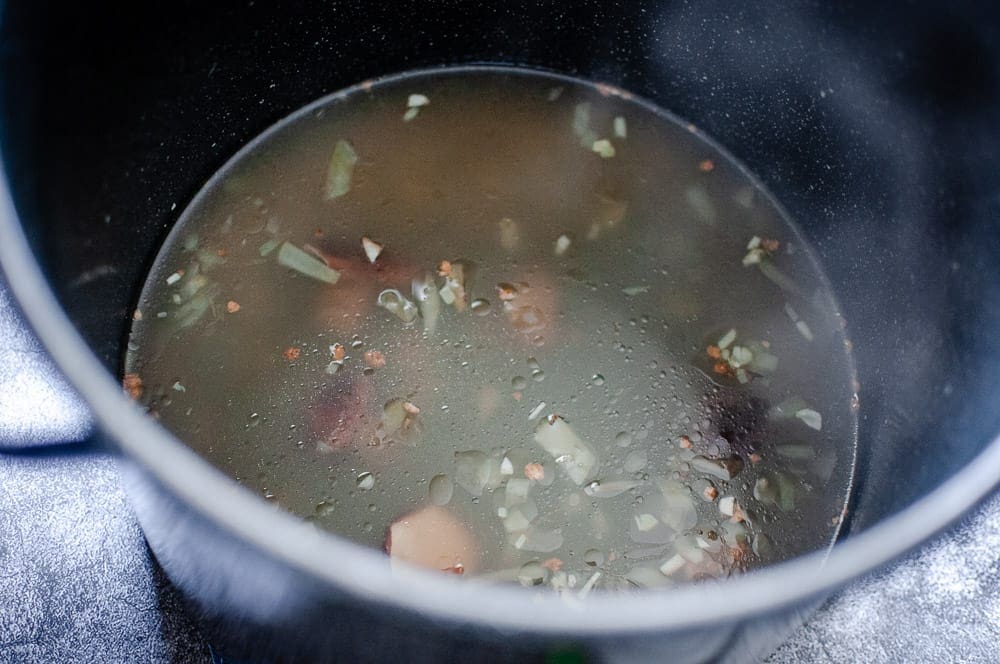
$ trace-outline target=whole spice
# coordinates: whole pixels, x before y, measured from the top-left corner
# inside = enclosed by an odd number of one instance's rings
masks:
[[[123,378],[123,386],[125,393],[133,399],[137,400],[142,396],[143,390],[143,382],[140,376],[136,373],[126,373]]]

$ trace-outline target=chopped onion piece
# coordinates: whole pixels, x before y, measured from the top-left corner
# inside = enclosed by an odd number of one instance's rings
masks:
[[[591,107],[589,102],[580,102],[574,109],[574,113],[572,125],[574,134],[579,138],[581,146],[588,148],[592,146],[597,137],[595,133],[590,126],[590,115]]]
[[[447,285],[439,289],[439,298],[443,301],[448,305],[453,305],[455,301],[455,295],[451,289]]]
[[[759,270],[770,280],[783,290],[798,295],[804,295],[798,285],[790,278],[782,272],[769,261],[763,261],[759,262]]]
[[[776,419],[788,419],[794,416],[796,412],[809,408],[808,404],[799,396],[793,396],[784,400],[777,405],[771,408],[769,412],[769,416]]]
[[[176,283],[181,280],[182,276],[182,272],[176,272],[169,275],[166,279],[166,285],[172,285]]]
[[[278,251],[277,258],[278,262],[281,266],[289,268],[311,278],[331,284],[336,284],[340,277],[340,273],[289,242],[284,242]]]
[[[627,126],[625,118],[622,116],[615,116],[613,123],[613,127],[614,135],[618,138],[623,139],[627,139]]]
[[[726,496],[719,499],[718,506],[720,513],[727,517],[731,517],[735,514],[736,508],[736,502],[734,496]]]
[[[506,531],[510,533],[522,531],[526,530],[537,515],[537,507],[532,503],[526,503],[521,507],[508,508],[507,516],[503,520],[503,524]]]
[[[757,249],[760,245],[762,240],[759,236],[753,235],[746,247],[747,251]]]
[[[530,528],[519,536],[514,544],[517,549],[527,551],[543,553],[554,551],[563,545],[563,536],[559,531],[540,528],[536,526]]]
[[[648,286],[643,285],[641,286],[632,286],[621,289],[626,296],[632,297],[644,293],[648,292],[649,288]]]
[[[733,343],[736,339],[737,333],[735,329],[730,329],[727,333],[720,338],[716,345],[721,349],[725,349]]]
[[[597,457],[590,445],[580,439],[565,420],[557,416],[550,416],[549,418],[541,420],[535,430],[534,439],[543,449],[555,458],[556,462],[566,471],[572,481],[579,486],[583,485],[597,465]]]
[[[740,457],[734,455],[720,459],[710,458],[700,455],[695,455],[689,462],[692,468],[723,480],[729,481],[738,474],[743,468],[743,463]]]
[[[571,244],[571,240],[567,235],[563,234],[558,237],[555,243],[555,253],[558,257],[562,255],[567,251]]]
[[[598,139],[593,142],[591,147],[592,151],[600,155],[602,158],[607,159],[614,157],[616,153],[616,151],[612,143],[607,139]]]
[[[350,191],[354,168],[358,161],[358,156],[351,144],[343,140],[338,140],[329,164],[324,187],[324,192],[326,199],[331,200],[343,196]]]
[[[654,529],[659,524],[659,520],[655,518],[652,514],[645,513],[634,516],[636,528],[641,532],[648,532]]]
[[[454,453],[456,468],[454,475],[454,479],[457,484],[474,496],[480,496],[490,478],[489,458],[483,452],[474,450]]]
[[[411,107],[406,110],[402,118],[404,122],[410,122],[418,116],[420,111],[420,107]]]
[[[588,595],[602,575],[601,571],[595,571],[592,575],[580,590],[578,594],[578,599],[584,599]]]
[[[364,251],[367,257],[371,263],[374,263],[384,248],[382,244],[377,243],[367,236],[363,236],[361,240]]]
[[[531,486],[531,480],[524,478],[512,478],[507,481],[505,492],[505,507],[510,507],[524,503],[527,499]]]
[[[659,483],[662,496],[652,496],[645,503],[650,510],[655,506],[659,507],[661,519],[664,525],[676,532],[682,532],[694,527],[698,522],[697,508],[692,498],[692,494],[687,486],[673,480],[664,480]]]
[[[407,107],[410,108],[415,108],[425,106],[430,103],[428,97],[422,94],[412,94],[408,96]]]
[[[377,299],[377,303],[380,307],[384,308],[392,313],[405,323],[410,323],[416,318],[418,311],[416,305],[405,297],[397,289],[386,289],[381,292]]]
[[[744,346],[736,345],[732,347],[729,359],[729,364],[734,368],[738,368],[748,364],[753,360],[753,353],[747,348]]]
[[[500,471],[502,476],[508,476],[513,475],[513,465],[510,459],[506,456],[501,460]]]
[[[822,429],[822,417],[820,413],[810,408],[804,408],[795,412],[795,417],[811,428],[818,431]]]
[[[662,574],[666,576],[670,576],[681,569],[686,566],[687,562],[681,554],[676,554],[659,566],[659,569]]]
[[[810,328],[805,320],[800,320],[796,323],[796,327],[800,334],[808,341],[813,341],[814,336]]]
[[[441,308],[441,299],[432,275],[428,271],[422,279],[414,279],[411,283],[411,294],[418,303],[425,329],[428,335],[432,335],[435,331]]]
[[[281,244],[280,241],[272,238],[261,245],[259,249],[259,254],[261,257],[265,257],[271,253],[276,248]]]
[[[542,413],[546,407],[546,402],[542,401],[537,404],[528,414],[528,420],[534,420],[538,418]]]
[[[689,187],[686,191],[686,200],[689,206],[701,220],[710,225],[716,224],[717,212],[715,206],[707,192],[700,186],[698,187]]]

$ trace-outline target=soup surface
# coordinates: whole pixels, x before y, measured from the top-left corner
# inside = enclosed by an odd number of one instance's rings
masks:
[[[722,576],[830,545],[837,532],[851,484],[856,428],[853,367],[839,314],[820,267],[796,229],[750,175],[691,126],[615,88],[527,70],[479,67],[418,72],[366,83],[318,101],[277,124],[231,159],[184,211],[154,262],[135,314],[125,365],[125,387],[168,429],[242,484],[278,505],[346,538],[387,550],[391,558],[463,575],[573,592],[655,586]]]

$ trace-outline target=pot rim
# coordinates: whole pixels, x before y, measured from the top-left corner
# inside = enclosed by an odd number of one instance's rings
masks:
[[[692,628],[748,618],[819,596],[896,558],[950,524],[991,492],[1000,479],[1000,436],[994,437],[974,459],[928,494],[897,513],[825,551],[818,551],[717,583],[690,584],[667,590],[620,594],[593,593],[584,603],[551,594],[536,595],[515,587],[482,584],[405,566],[389,567],[388,559],[380,552],[320,530],[293,515],[276,508],[214,467],[144,413],[130,400],[87,345],[57,301],[31,251],[14,206],[4,164],[0,165],[0,267],[23,313],[51,357],[92,410],[97,423],[125,455],[198,514],[271,557],[358,599],[408,610],[433,619],[530,633],[590,636]],[[334,96],[350,94],[357,86],[326,96],[292,113],[305,113]],[[235,154],[227,164],[271,132],[274,124]]]

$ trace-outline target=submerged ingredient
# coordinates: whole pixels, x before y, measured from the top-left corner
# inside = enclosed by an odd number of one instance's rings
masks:
[[[459,575],[549,588],[583,598],[596,589],[628,589],[717,577],[823,547],[834,537],[852,477],[855,428],[852,366],[840,319],[822,273],[795,229],[748,176],[693,129],[609,86],[513,69],[470,68],[397,77],[335,95],[289,117],[237,156],[183,214],[153,268],[134,317],[123,383],[127,392],[200,453],[262,496],[343,536],[385,550],[393,560]]]

